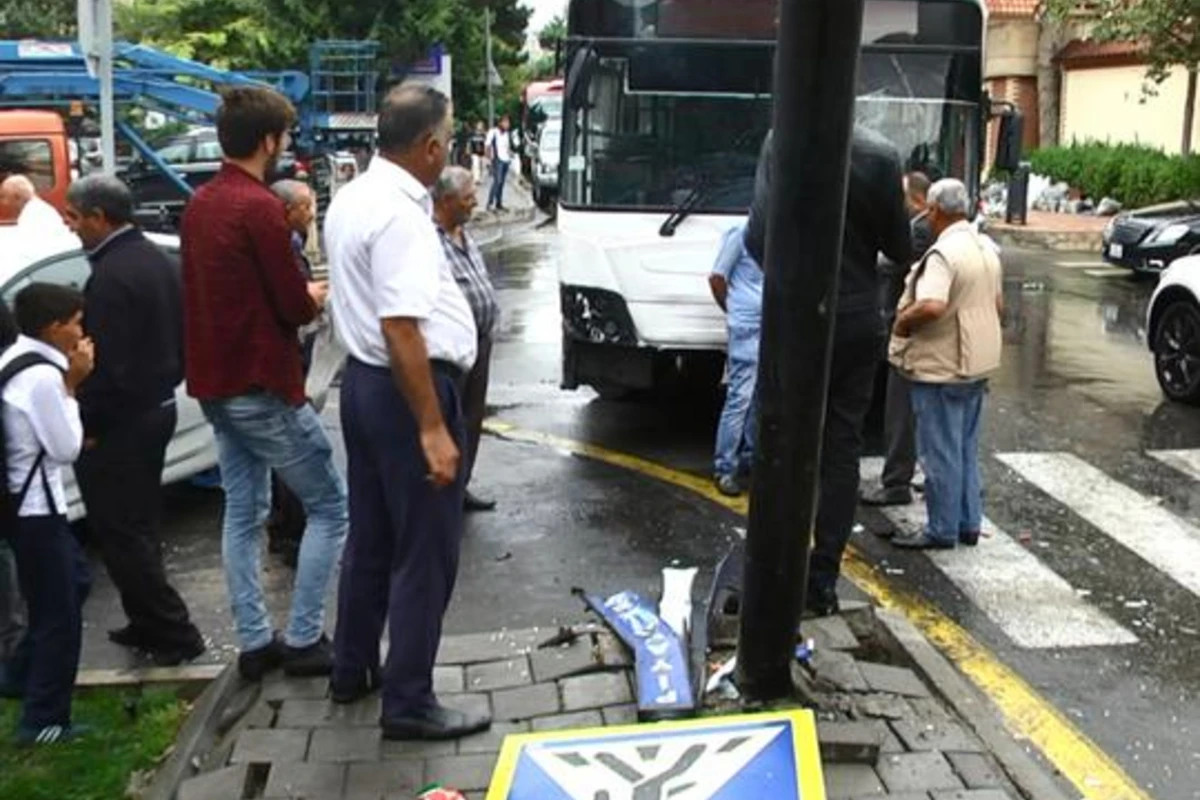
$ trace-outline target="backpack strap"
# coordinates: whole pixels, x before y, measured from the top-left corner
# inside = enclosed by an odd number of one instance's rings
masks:
[[[40,472],[47,502],[53,512],[57,514],[57,506],[45,472],[45,450],[41,449],[38,454],[33,465],[24,481],[18,494],[11,498],[10,512],[14,515],[18,514],[35,476]],[[27,369],[41,364],[45,364],[57,367],[54,363],[41,354],[30,352],[16,357],[0,371],[0,396],[9,382],[20,373]],[[0,453],[0,463],[7,464],[7,453]],[[3,434],[0,430],[0,444],[3,444]],[[0,480],[7,481],[7,475],[2,475]]]

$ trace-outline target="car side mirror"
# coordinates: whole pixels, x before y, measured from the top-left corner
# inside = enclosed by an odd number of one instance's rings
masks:
[[[995,165],[998,169],[1014,173],[1021,163],[1024,137],[1024,116],[1018,111],[1009,111],[1000,116]]]

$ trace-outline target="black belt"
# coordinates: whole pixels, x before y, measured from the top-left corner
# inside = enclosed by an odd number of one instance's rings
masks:
[[[456,382],[461,381],[465,375],[465,371],[455,364],[451,362],[439,359],[431,359],[430,364],[434,373],[440,374],[445,376]]]

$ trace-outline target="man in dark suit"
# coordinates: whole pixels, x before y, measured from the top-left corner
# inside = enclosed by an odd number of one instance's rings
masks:
[[[894,367],[889,366],[884,414],[885,459],[880,487],[863,493],[861,500],[865,505],[876,506],[906,505],[912,502],[912,484],[916,467],[915,421],[910,400],[910,382]],[[934,239],[929,222],[926,196],[932,182],[923,172],[909,172],[904,177],[906,205],[912,218],[913,263],[918,262],[933,243]],[[911,263],[890,263],[887,278],[887,294],[884,300],[884,313],[891,323],[904,290]]]
[[[76,474],[88,514],[89,528],[98,543],[106,567],[119,592],[129,624],[108,634],[116,644],[149,651],[159,665],[174,665],[201,655],[206,646],[182,599],[166,578],[159,530],[161,483],[166,448],[174,433],[177,413],[174,392],[183,377],[181,280],[178,266],[133,225],[133,198],[127,186],[113,176],[95,175],[74,182],[68,190],[67,220],[86,248],[93,272],[85,288],[85,326],[99,353],[95,370],[81,388],[80,403],[85,435],[84,449],[76,465]]]
[[[877,134],[857,127],[852,140],[837,308],[820,468],[820,489],[814,548],[810,559],[806,608],[817,616],[837,613],[836,585],[842,556],[852,531],[858,495],[862,431],[887,330],[879,302],[877,261],[880,253],[897,263],[911,263],[912,240],[903,194],[901,159],[893,146]],[[766,266],[765,249],[768,208],[773,171],[772,137],[769,132],[760,151],[753,201],[747,225],[746,247],[757,262]]]

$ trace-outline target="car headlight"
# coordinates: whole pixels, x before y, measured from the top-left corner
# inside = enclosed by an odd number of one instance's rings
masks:
[[[1187,224],[1175,223],[1167,226],[1156,233],[1152,239],[1153,243],[1159,244],[1172,245],[1188,233],[1190,229]]]

